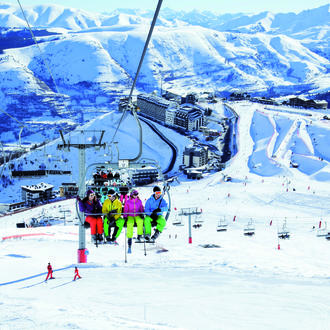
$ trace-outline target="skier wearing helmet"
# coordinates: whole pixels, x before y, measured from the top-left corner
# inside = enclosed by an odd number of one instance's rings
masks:
[[[117,244],[116,241],[120,234],[124,225],[125,220],[121,217],[122,209],[122,205],[120,201],[117,197],[116,191],[112,187],[108,191],[108,199],[106,199],[102,207],[102,213],[107,214],[104,219],[104,234],[107,242]],[[114,230],[111,238],[111,227],[114,227]]]
[[[137,227],[137,235],[138,233],[137,239],[140,240],[142,239],[143,231],[143,218],[144,208],[142,202],[138,196],[139,192],[136,190],[132,190],[128,199],[124,206],[124,217],[127,217],[127,227],[128,249],[128,253],[131,253],[131,249],[134,223],[136,223]]]

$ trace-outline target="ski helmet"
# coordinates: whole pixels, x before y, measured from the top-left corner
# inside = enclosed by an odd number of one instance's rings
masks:
[[[158,186],[154,186],[153,191],[154,192],[160,191],[161,193],[161,188]]]
[[[108,195],[115,195],[116,193],[114,189],[112,188],[111,187],[108,191]]]

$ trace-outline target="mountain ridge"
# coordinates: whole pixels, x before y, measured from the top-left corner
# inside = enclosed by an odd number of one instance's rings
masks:
[[[130,13],[115,11],[113,15],[95,14],[54,5],[27,7],[26,12],[31,25],[48,25],[41,30],[35,28],[40,50],[33,44],[17,6],[1,5],[0,10],[1,40],[4,47],[0,56],[0,76],[2,80],[0,96],[4,110],[21,120],[34,120],[26,115],[45,111],[38,103],[49,105],[51,115],[69,117],[75,122],[91,118],[90,109],[97,111],[116,107],[119,97],[127,94],[133,81],[148,30],[151,16],[149,11],[138,17],[133,9]],[[191,17],[188,13],[165,10],[157,23],[137,84],[136,92],[151,92],[162,88],[174,90],[183,95],[191,91],[209,90],[221,94],[244,89],[251,94],[274,97],[288,95],[328,93],[330,60],[326,57],[329,35],[328,28],[319,25],[323,21],[314,22],[314,26],[303,31],[306,38],[296,31],[293,35],[271,33],[271,23],[274,17],[292,17],[284,14],[280,16],[266,12],[255,15],[222,15],[223,21],[230,22],[237,31],[219,31],[203,26],[206,15],[194,10]],[[320,11],[325,18],[329,13],[329,6],[321,7],[295,15],[300,18],[310,14],[312,18]],[[6,118],[6,125],[1,125],[0,132],[8,132],[18,125]],[[5,26],[9,22],[24,23],[24,29]],[[27,44],[15,45],[7,40],[23,40]],[[58,92],[46,67],[49,66],[58,88]],[[192,25],[186,20],[190,17],[196,24]],[[25,102],[21,103],[21,95],[25,95]],[[213,22],[219,16],[212,14]],[[244,19],[246,26],[239,25]]]

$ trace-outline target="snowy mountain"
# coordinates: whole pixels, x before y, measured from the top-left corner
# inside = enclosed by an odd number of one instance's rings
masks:
[[[30,25],[34,27],[40,47],[35,46],[25,26],[19,7],[3,3],[0,8],[1,39],[0,72],[1,83],[0,96],[4,110],[20,121],[33,121],[42,115],[46,116],[54,129],[63,128],[63,121],[59,126],[56,122],[60,118],[71,118],[65,128],[74,128],[77,122],[82,123],[109,109],[116,109],[119,97],[127,94],[132,83],[150,24],[152,13],[132,10],[117,10],[109,14],[95,14],[54,5],[29,7],[25,8]],[[160,88],[173,90],[184,95],[191,91],[212,91],[226,95],[234,90],[245,90],[253,95],[272,96],[313,93],[327,93],[329,85],[328,28],[326,21],[329,14],[329,5],[297,14],[279,14],[263,13],[256,15],[223,15],[194,11],[190,13],[174,12],[165,8],[157,24],[137,84],[137,92],[151,92]],[[0,127],[2,141],[7,141],[18,135],[19,124],[1,112],[0,118],[6,118],[6,125]],[[41,130],[37,124],[32,130]],[[30,134],[27,130],[23,130],[23,135]]]
[[[220,118],[230,116],[229,106],[240,116],[234,131],[236,153],[221,172],[205,173],[202,180],[189,180],[178,171],[184,147],[191,145],[191,140],[164,126],[154,124],[177,147],[178,157],[171,175],[177,176],[170,189],[172,211],[165,228],[155,244],[133,244],[132,253],[127,255],[126,229],[118,237],[118,246],[104,245],[97,247],[90,242],[90,229],[86,230],[87,263],[77,264],[78,234],[75,200],[68,200],[40,206],[15,214],[0,216],[1,264],[0,281],[0,329],[7,329],[134,329],[328,329],[330,320],[330,294],[329,289],[330,255],[327,224],[329,220],[330,140],[329,110],[308,110],[266,105],[246,101],[222,103],[204,103],[213,110],[210,127],[215,128]],[[106,148],[86,150],[86,164],[116,160],[119,156],[111,140],[122,115],[117,110],[117,99],[128,92],[136,70],[152,14],[123,11],[100,15],[56,6],[26,7],[31,25],[43,27],[35,31],[41,51],[32,44],[17,6],[0,5],[1,28],[0,81],[1,108],[14,118],[0,112],[1,141],[17,141],[20,131],[24,142],[39,143],[59,136],[57,128],[77,129],[65,135],[67,141],[81,143],[95,140],[97,132],[103,129]],[[149,92],[162,87],[183,94],[193,90],[223,93],[238,89],[261,95],[281,96],[314,91],[326,92],[329,87],[329,59],[320,51],[328,37],[321,20],[302,29],[294,29],[294,23],[280,26],[291,33],[275,32],[275,16],[265,12],[256,17],[245,15],[222,15],[220,24],[217,16],[210,13],[175,13],[166,10],[155,31],[138,82],[137,91]],[[57,190],[63,182],[78,182],[78,150],[62,151],[56,147],[62,140],[56,139],[0,166],[0,191],[2,204],[21,201],[21,186],[47,182]],[[171,161],[170,147],[143,122],[143,158],[155,159],[164,171]],[[136,157],[138,148],[138,128],[133,116],[127,115],[116,134],[120,158]],[[35,170],[41,167],[49,169],[70,170],[72,175],[50,175],[46,177],[12,178],[12,169]],[[16,224],[45,214],[54,217],[70,216],[56,225],[36,228],[16,228]],[[200,215],[191,217],[193,226],[189,237],[188,219],[180,210],[192,207],[202,211]],[[143,204],[153,191],[151,186],[137,187]],[[48,261],[53,265],[55,279],[45,282]],[[290,239],[279,239],[279,232],[288,228]],[[231,24],[233,31],[215,29],[216,25]],[[83,279],[72,281],[76,264]],[[218,232],[220,220],[226,224],[227,232]],[[202,133],[194,132],[195,137],[205,143]],[[205,26],[208,15],[213,26]],[[244,234],[254,229],[254,236]],[[93,168],[85,179],[92,178]]]

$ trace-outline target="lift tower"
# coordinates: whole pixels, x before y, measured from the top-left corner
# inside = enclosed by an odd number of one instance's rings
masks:
[[[102,139],[105,132],[104,130],[99,131],[93,130],[85,130],[79,131],[79,137],[87,137],[89,133],[93,133],[93,136],[87,139],[88,143],[71,143],[71,140],[66,141],[63,133],[60,129],[61,140],[62,139],[63,144],[58,144],[57,149],[63,150],[70,151],[71,148],[76,148],[79,152],[79,182],[84,184],[80,184],[78,194],[80,196],[84,196],[86,192],[86,186],[85,182],[86,172],[86,149],[91,148],[100,149],[101,147],[105,148],[106,143],[102,143]],[[79,238],[78,259],[78,263],[87,263],[86,239],[85,238],[84,217],[83,213],[78,210],[79,224]],[[100,133],[100,137],[97,140],[96,133]]]

